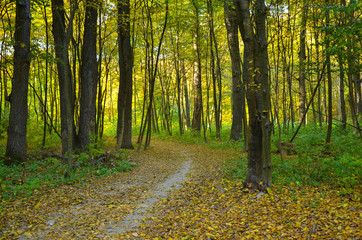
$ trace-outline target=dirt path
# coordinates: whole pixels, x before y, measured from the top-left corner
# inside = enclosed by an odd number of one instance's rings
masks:
[[[185,145],[173,142],[153,141],[151,148],[146,151],[134,152],[129,160],[135,162],[139,165],[132,172],[116,174],[110,177],[97,179],[88,184],[79,187],[65,186],[53,190],[35,200],[30,199],[29,206],[23,206],[24,202],[14,203],[14,209],[9,211],[11,221],[7,224],[11,229],[6,229],[17,239],[116,239],[127,235],[127,231],[136,229],[147,224],[143,219],[152,218],[152,213],[157,212],[157,208],[169,195],[170,191],[175,191],[190,178],[213,174],[223,160],[228,154],[228,150],[211,150],[201,146]]]
[[[145,194],[147,198],[143,198],[137,201],[137,206],[134,211],[124,216],[122,221],[113,224],[109,224],[108,228],[103,229],[108,233],[112,235],[117,235],[125,232],[137,228],[143,219],[152,215],[148,212],[153,207],[156,202],[168,196],[169,191],[173,190],[178,189],[185,180],[190,171],[191,160],[185,159],[186,160],[178,171],[160,183],[156,184],[156,186],[150,190]]]
[[[76,186],[62,186],[33,196],[27,199],[20,199],[10,203],[9,208],[0,212],[0,239],[146,239],[324,239],[362,239],[361,221],[362,211],[359,196],[347,198],[338,194],[337,190],[324,186],[315,187],[306,185],[302,187],[292,183],[285,186],[275,186],[269,194],[261,195],[242,188],[242,182],[223,178],[218,170],[225,159],[236,153],[230,150],[217,150],[195,145],[188,145],[164,141],[152,140],[152,148],[146,151],[134,152],[130,160],[139,164],[132,172],[115,174],[108,177],[95,177],[90,183]]]

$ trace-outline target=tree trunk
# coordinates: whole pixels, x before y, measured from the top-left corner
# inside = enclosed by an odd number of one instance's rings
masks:
[[[200,31],[199,12],[199,8],[198,3],[194,0],[192,2],[195,8],[195,18],[196,16],[195,28],[196,30],[194,38],[194,49],[197,55],[196,60],[194,63],[193,89],[194,93],[194,104],[192,124],[192,129],[198,131],[199,133],[201,129],[202,101],[202,96],[201,73],[201,69],[200,36]]]
[[[153,50],[154,46],[153,41],[152,18],[151,17],[150,8],[148,8],[147,13],[147,21],[150,26],[151,34],[151,45],[150,47],[147,38],[145,38],[146,42],[146,51],[147,53],[147,48],[151,48],[149,49],[151,57],[147,59],[148,52],[146,55],[146,61],[148,65],[147,68],[149,80],[149,99],[148,106],[144,108],[143,113],[146,108],[145,118],[143,122],[143,116],[138,141],[138,143],[142,143],[144,133],[146,132],[146,136],[144,148],[145,150],[150,144],[151,139],[151,135],[152,125],[151,127],[153,117],[157,116],[152,112],[157,110],[154,107],[154,91],[156,76],[158,72],[158,65],[160,57],[161,49],[167,25],[168,19],[169,8],[169,4],[168,0],[165,0],[166,9],[165,10],[165,18],[161,35],[158,44],[157,55],[154,62],[153,54]],[[145,83],[145,92],[144,105],[146,100],[146,80]],[[146,76],[147,79],[147,73]]]
[[[266,11],[264,0],[257,0],[255,3],[255,22],[252,22],[249,13],[249,2],[246,0],[234,0],[238,18],[239,27],[244,44],[243,78],[247,86],[247,95],[249,114],[249,126],[248,159],[248,170],[245,182],[245,186],[251,188],[265,190],[265,188],[271,186],[271,165],[270,142],[270,133],[271,129],[270,116],[270,91],[268,79],[268,65],[267,46],[265,25]]]
[[[96,0],[86,0],[86,10],[84,28],[84,32],[82,52],[82,64],[80,69],[81,77],[81,90],[80,107],[79,130],[79,139],[80,147],[84,148],[91,143],[90,135],[94,136],[95,132],[96,103],[97,85],[97,14],[97,4]]]
[[[217,44],[215,37],[214,29],[213,16],[213,8],[211,0],[207,0],[207,5],[209,17],[208,21],[209,25],[209,35],[210,43],[211,71],[213,87],[213,99],[214,111],[215,121],[216,133],[216,137],[220,142],[221,140],[221,136],[220,132],[221,126],[220,118],[220,113],[221,107],[220,109],[221,101],[220,103],[221,95],[220,91],[221,85],[220,83],[221,81],[220,67],[218,55]],[[215,65],[215,60],[217,64],[217,66],[215,66]],[[215,54],[214,52],[215,49]]]
[[[191,126],[190,109],[189,97],[187,84],[187,80],[185,68],[184,61],[182,61],[182,73],[183,77],[184,95],[185,100],[186,116],[186,124],[187,128],[190,128]]]
[[[133,149],[132,142],[132,92],[133,84],[132,80],[133,64],[133,50],[131,45],[130,24],[130,4],[129,0],[118,0],[118,36],[119,57],[120,79],[118,99],[118,112],[117,135],[117,148],[122,148]]]
[[[5,161],[6,164],[18,163],[17,162],[25,161],[27,152],[26,134],[27,118],[28,114],[27,109],[28,82],[30,63],[30,39],[31,23],[30,0],[22,0],[16,2],[15,38],[14,36],[15,43],[14,48],[15,48],[14,55],[14,75],[12,83],[12,91],[10,97],[11,107],[10,105],[10,110],[6,156],[10,158]]]
[[[320,72],[319,49],[319,36],[318,31],[315,31],[315,37],[316,45],[315,43],[316,53],[316,64],[317,78],[321,77],[320,76]],[[321,128],[323,123],[322,106],[321,91],[321,87],[319,87],[318,90],[317,108],[318,114],[318,119],[319,125]],[[316,27],[316,26],[317,25],[313,26]]]
[[[356,134],[360,133],[361,130],[360,130],[357,112],[356,104],[354,94],[354,89],[353,85],[354,79],[355,63],[353,58],[352,60],[352,56],[349,55],[347,58],[348,60],[348,71],[347,78],[348,76],[349,94],[349,100],[351,112],[352,119],[354,128],[353,131]],[[348,44],[347,51],[350,52],[351,52],[351,47],[350,45],[351,43],[348,39]]]
[[[75,137],[74,124],[74,108],[72,82],[71,69],[69,63],[68,49],[70,37],[72,30],[72,23],[74,15],[74,8],[66,30],[65,27],[65,15],[64,4],[63,0],[52,0],[53,29],[53,33],[55,45],[55,52],[56,56],[59,60],[57,63],[60,98],[61,125],[62,145],[62,153],[71,152],[73,143],[73,138]]]
[[[326,144],[329,144],[331,140],[332,130],[332,119],[333,115],[332,110],[332,85],[331,66],[330,54],[327,50],[326,53],[326,61],[327,67],[328,95],[328,116],[327,114],[328,124],[326,138]],[[330,19],[329,15],[329,11],[327,8],[326,13],[326,27],[329,27],[329,23]],[[327,37],[326,44],[326,48],[328,51],[329,47],[329,42],[328,38],[329,32],[328,30],[326,33],[326,39]],[[328,4],[329,0],[326,0],[326,4]]]
[[[44,123],[43,130],[43,134],[42,147],[45,147],[46,140],[47,126],[48,122],[47,121],[47,115],[48,91],[48,75],[49,57],[48,59],[49,53],[49,37],[48,26],[49,26],[48,22],[47,9],[45,5],[44,6],[43,8],[44,12],[44,17],[46,36],[45,35],[46,41],[46,56],[45,71],[44,96],[43,117],[43,125]]]
[[[181,22],[177,21],[176,26],[176,34],[175,41],[177,42],[174,42],[174,36],[171,37],[171,43],[174,47],[173,54],[173,59],[176,75],[176,80],[177,100],[178,119],[179,127],[179,131],[181,137],[183,135],[184,127],[182,116],[182,110],[181,105],[182,107],[181,100],[182,95],[181,80],[182,80],[181,75],[181,68],[180,49],[179,51],[180,45],[179,41],[180,37],[180,23]]]
[[[360,76],[361,70],[361,63],[359,62],[361,57],[360,54],[360,52],[356,51],[355,52],[355,68],[353,72],[353,77],[355,92],[356,111],[357,115],[359,116],[362,112],[362,88],[361,90],[362,81]]]
[[[182,96],[181,89],[181,79],[179,65],[179,60],[177,60],[178,62],[176,68],[177,66],[176,72],[176,76],[177,94],[177,105],[178,113],[179,131],[181,137],[183,134],[183,128],[184,130],[182,117],[181,100],[181,94]]]
[[[339,54],[338,58],[340,75],[340,87],[339,91],[340,99],[341,120],[342,124],[342,129],[346,130],[347,119],[345,103],[345,96],[344,98],[345,90],[344,86],[345,82],[345,76],[343,62],[342,58]]]
[[[243,131],[243,113],[245,110],[245,103],[244,88],[243,84],[241,80],[241,60],[239,47],[238,32],[237,19],[235,9],[230,5],[230,1],[226,0],[224,3],[224,7],[225,23],[227,31],[229,52],[230,52],[232,68],[232,119],[231,134],[230,138],[234,140],[241,140]]]
[[[300,42],[299,63],[299,122],[302,119],[305,112],[306,96],[305,75],[306,75],[305,71],[306,49],[306,33],[307,13],[308,9],[306,3],[306,1],[304,0],[303,4],[302,15],[301,25],[300,36]],[[304,120],[303,125],[305,125],[306,121],[307,120]]]

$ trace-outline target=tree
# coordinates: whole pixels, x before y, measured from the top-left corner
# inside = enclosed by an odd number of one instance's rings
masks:
[[[179,131],[180,135],[183,135],[184,129],[182,115],[181,103],[182,97],[181,82],[182,78],[181,73],[181,64],[182,60],[180,58],[180,35],[181,23],[180,21],[176,21],[176,25],[174,31],[176,35],[175,37],[173,31],[171,31],[171,35],[170,39],[173,46],[173,58],[176,75],[177,97],[177,109],[178,113]],[[178,4],[176,4],[175,9],[176,14],[177,18],[180,18],[180,8]]]
[[[193,86],[194,104],[192,124],[191,126],[193,130],[200,131],[201,129],[201,118],[203,109],[202,104],[202,93],[201,74],[201,70],[200,35],[200,24],[199,17],[200,13],[198,4],[199,4],[197,1],[193,0],[192,3],[195,9],[195,22],[194,45],[194,50],[196,54],[196,59],[194,63]]]
[[[73,146],[75,137],[74,110],[74,101],[71,70],[69,63],[68,48],[73,26],[73,20],[75,11],[78,7],[78,0],[74,4],[70,15],[68,24],[65,30],[65,13],[63,0],[52,0],[53,26],[53,31],[55,46],[56,57],[58,58],[57,66],[58,70],[58,76],[60,95],[61,123],[62,151],[64,155],[67,153],[67,170],[65,174],[66,178],[70,176],[70,172],[73,168],[72,157]]]
[[[211,70],[213,90],[213,100],[215,120],[216,132],[216,136],[221,142],[221,136],[220,132],[221,126],[221,104],[222,92],[221,87],[222,89],[221,80],[222,82],[221,75],[220,60],[218,52],[218,46],[215,35],[214,26],[214,17],[212,1],[208,0],[207,2],[207,6],[209,18],[208,17],[209,28],[210,48],[211,66]],[[216,68],[215,65],[215,60],[216,62]]]
[[[235,10],[230,1],[225,0],[224,4],[225,24],[227,31],[229,51],[230,53],[232,68],[232,121],[231,134],[230,138],[234,140],[238,140],[242,139],[243,123],[243,118],[245,110],[245,103],[244,88],[243,84],[241,80],[241,62],[239,46],[237,18]]]
[[[30,0],[22,0],[20,1],[16,1],[16,10],[15,31],[14,38],[15,42],[14,47],[14,75],[12,83],[12,91],[10,95],[10,101],[11,103],[9,121],[7,145],[6,152],[6,156],[10,158],[4,162],[8,164],[20,162],[26,160],[27,149],[27,145],[26,141],[28,109],[27,108],[28,85],[30,62],[30,39],[31,23]]]
[[[331,64],[330,53],[328,52],[327,51],[326,56],[327,71],[328,91],[328,116],[327,114],[328,120],[328,124],[326,138],[326,144],[329,144],[331,140],[332,130],[332,110],[333,112],[332,105],[332,83],[331,68]],[[326,13],[326,24],[328,28],[330,21],[329,11],[327,8]],[[329,47],[329,33],[327,30],[326,35],[326,42],[325,46],[327,50]],[[326,0],[326,6],[329,2],[329,0]]]
[[[184,89],[185,107],[186,108],[185,111],[186,125],[188,129],[191,127],[190,112],[189,96],[188,92],[187,81],[185,69],[185,65],[183,60],[182,63],[182,69],[183,81]]]
[[[246,85],[246,91],[249,114],[249,127],[248,150],[248,167],[247,176],[245,182],[245,186],[251,188],[265,190],[265,188],[271,186],[271,164],[270,141],[271,124],[270,119],[270,92],[268,78],[268,60],[265,23],[266,15],[266,8],[264,0],[256,0],[255,5],[252,10],[255,14],[253,20],[250,15],[250,2],[247,0],[234,0],[236,11],[238,18],[238,23],[244,45],[243,79]]]
[[[306,0],[303,1],[302,16],[301,25],[300,36],[300,40],[299,61],[299,122],[302,119],[305,112],[306,96],[306,87],[305,83],[306,69],[305,65],[306,57],[306,34],[307,12],[308,10]],[[303,123],[305,126],[305,119],[304,117]]]
[[[97,83],[97,34],[97,0],[86,0],[86,10],[84,26],[84,32],[82,52],[82,62],[80,70],[81,78],[81,89],[80,106],[79,129],[79,145],[83,148],[90,144],[90,134],[95,135],[96,105]]]
[[[73,87],[71,71],[69,60],[68,47],[71,36],[73,23],[74,14],[77,7],[78,2],[76,1],[67,25],[65,21],[65,12],[63,0],[52,0],[53,32],[55,47],[55,52],[57,60],[58,77],[60,96],[61,125],[62,147],[62,153],[71,153],[75,136],[74,117]]]
[[[119,61],[120,77],[119,82],[118,105],[118,112],[117,135],[117,148],[124,148],[133,149],[132,142],[132,88],[133,84],[132,80],[133,64],[133,50],[131,45],[130,30],[130,4],[129,0],[118,0],[118,41]]]
[[[155,107],[154,98],[154,93],[155,83],[158,72],[158,68],[161,51],[163,40],[167,26],[168,21],[169,9],[169,1],[165,0],[165,16],[161,34],[159,41],[157,50],[157,54],[154,63],[154,53],[153,55],[154,48],[153,29],[151,13],[151,7],[147,5],[147,23],[150,29],[151,33],[151,47],[145,33],[146,48],[146,52],[148,79],[149,77],[149,100],[148,105],[146,109],[146,113],[144,113],[146,100],[146,86],[144,92],[145,96],[144,100],[143,115],[145,114],[145,117],[142,116],[142,121],[139,134],[138,143],[142,143],[144,133],[146,132],[145,147],[144,145],[145,150],[150,145],[151,137],[151,124],[153,119],[154,130],[159,128],[155,127],[158,125],[154,123],[157,122]],[[145,87],[147,84],[145,80]]]

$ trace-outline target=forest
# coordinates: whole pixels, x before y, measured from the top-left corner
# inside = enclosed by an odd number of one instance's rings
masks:
[[[362,237],[361,222],[362,146],[361,142],[362,96],[362,2],[357,0],[76,0],[1,0],[0,8],[0,239],[90,239],[273,239],[277,238],[358,239]]]

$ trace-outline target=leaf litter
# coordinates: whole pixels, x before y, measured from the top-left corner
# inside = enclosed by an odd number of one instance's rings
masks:
[[[40,194],[7,203],[7,207],[0,214],[0,239],[274,239],[278,238],[303,239],[362,239],[361,221],[362,213],[360,198],[348,198],[338,195],[338,191],[326,186],[315,187],[292,184],[286,186],[274,185],[267,195],[242,189],[242,182],[225,179],[221,171],[223,162],[228,158],[243,153],[228,149],[210,149],[204,146],[184,144],[155,140],[150,150],[131,153],[131,161],[140,165],[131,172],[115,174],[107,177],[98,177],[83,185],[77,186],[66,185],[53,189],[46,189]]]

